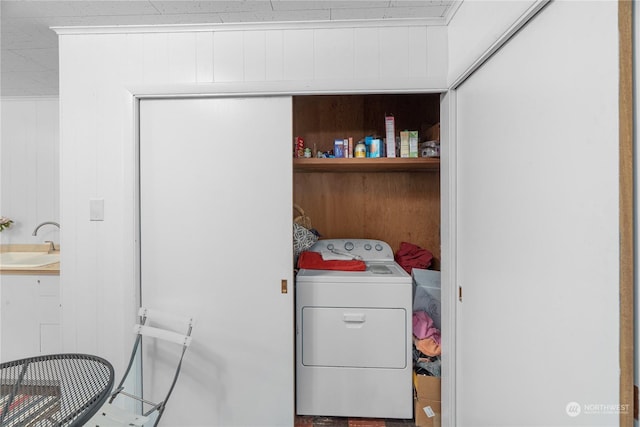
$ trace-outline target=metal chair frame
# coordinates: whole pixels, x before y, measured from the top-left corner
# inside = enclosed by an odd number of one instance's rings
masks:
[[[192,340],[191,334],[195,321],[193,317],[178,316],[143,307],[141,307],[138,312],[140,322],[134,326],[134,332],[137,335],[133,347],[128,365],[118,385],[112,392],[108,401],[107,405],[111,405],[116,398],[120,396],[131,398],[139,402],[143,405],[143,417],[147,418],[157,410],[158,414],[153,426],[157,426],[165,410],[167,402],[171,396],[180,373],[184,355]],[[166,340],[181,345],[182,349],[178,363],[168,391],[164,399],[159,402],[153,402],[126,391],[124,385],[135,363],[136,357],[141,350],[143,336]],[[169,330],[148,325],[149,319],[156,319],[180,322],[187,325],[187,330],[185,334],[174,332]],[[145,413],[144,409],[144,405],[149,405],[150,407]]]

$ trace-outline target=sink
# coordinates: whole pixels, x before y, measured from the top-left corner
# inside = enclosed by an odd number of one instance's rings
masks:
[[[60,261],[60,254],[58,253],[50,254],[46,252],[2,252],[0,255],[0,268],[21,268],[40,267],[56,263]]]

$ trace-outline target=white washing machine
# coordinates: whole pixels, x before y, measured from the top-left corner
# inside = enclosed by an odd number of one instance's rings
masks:
[[[355,272],[301,269],[296,278],[296,414],[355,417],[394,418],[413,418],[412,367],[412,279],[394,260],[392,248],[383,241],[367,239],[328,239],[319,241],[309,250],[322,253],[363,259],[367,266],[366,271]]]

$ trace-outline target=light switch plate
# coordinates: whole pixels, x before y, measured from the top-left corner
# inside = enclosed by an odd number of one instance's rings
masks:
[[[104,199],[90,199],[90,221],[104,221]]]

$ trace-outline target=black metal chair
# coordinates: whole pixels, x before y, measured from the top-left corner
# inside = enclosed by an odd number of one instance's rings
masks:
[[[114,370],[109,362],[99,357],[85,354],[55,354],[32,357],[0,364],[0,427],[26,426],[83,426],[103,404],[109,396],[114,384]]]

